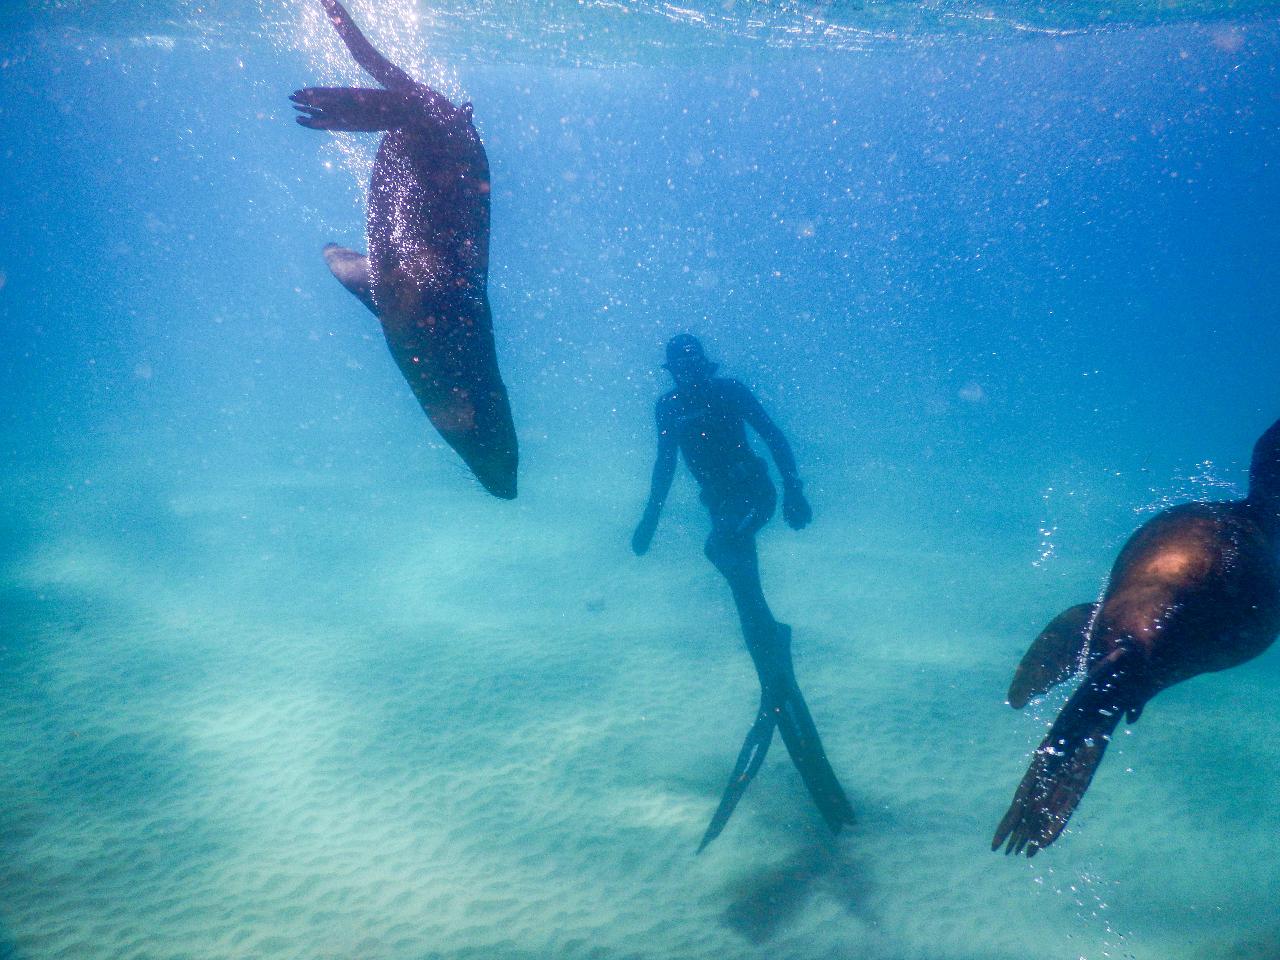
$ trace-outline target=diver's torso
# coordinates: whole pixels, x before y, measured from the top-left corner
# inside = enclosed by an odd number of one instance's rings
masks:
[[[745,474],[754,474],[766,468],[750,446],[745,430],[743,395],[747,389],[736,381],[724,378],[714,378],[691,389],[676,389],[659,400],[665,427],[671,431],[691,472],[702,487],[715,489],[737,485],[745,479]]]

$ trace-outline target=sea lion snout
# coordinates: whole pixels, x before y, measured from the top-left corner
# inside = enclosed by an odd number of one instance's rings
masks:
[[[501,499],[513,499],[517,496],[518,444],[505,391],[495,390],[478,396],[468,391],[455,390],[448,403],[432,406],[428,412],[432,423],[467,465],[486,491]]]
[[[495,449],[485,449],[477,456],[469,456],[463,453],[463,458],[481,484],[490,494],[501,499],[511,500],[517,497],[517,475],[518,469],[517,458],[514,447]]]

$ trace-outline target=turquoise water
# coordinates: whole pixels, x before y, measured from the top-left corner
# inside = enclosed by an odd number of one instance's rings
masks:
[[[1118,738],[1064,838],[1030,862],[988,853],[990,835],[1065,691],[1015,714],[1002,700],[1016,660],[1050,616],[1097,594],[1126,535],[1164,504],[1243,493],[1251,443],[1278,415],[1276,306],[1280,275],[1280,22],[1261,5],[1089,5],[1048,12],[1009,5],[771,4],[355,5],[380,45],[454,97],[471,99],[493,170],[492,278],[496,340],[522,443],[521,497],[509,504],[485,496],[421,416],[367,312],[332,280],[318,252],[327,241],[362,247],[364,182],[377,138],[327,136],[297,128],[285,96],[302,85],[360,78],[308,4],[27,4],[0,16],[0,484],[0,958],[864,958],[868,960],[1273,960],[1279,953],[1277,654],[1166,691]],[[715,845],[694,857],[758,698],[727,590],[700,552],[707,520],[688,475],[680,475],[649,556],[627,548],[647,490],[663,342],[688,328],[728,372],[752,386],[792,440],[817,520],[798,534],[776,519],[760,537],[765,592],[793,629],[798,675],[859,822],[831,840],[778,745]]]

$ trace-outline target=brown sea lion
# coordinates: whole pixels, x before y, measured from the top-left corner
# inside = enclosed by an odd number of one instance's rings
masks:
[[[1149,700],[1164,688],[1198,675],[1237,666],[1265,652],[1280,632],[1280,424],[1278,420],[1260,437],[1253,451],[1248,497],[1237,501],[1184,504],[1159,513],[1136,531],[1118,556],[1101,603],[1076,605],[1054,619],[1036,639],[1018,667],[1007,699],[1016,709],[1083,667],[1087,674],[1037,750],[994,837],[991,849],[1033,856],[1059,836],[1090,783],[1121,716],[1134,723]]]
[[[291,94],[300,124],[312,129],[340,131],[386,131],[374,162],[369,192],[367,222],[368,256],[331,244],[323,252],[333,275],[378,317],[393,357],[430,421],[490,493],[505,500],[516,497],[518,450],[508,396],[498,368],[487,289],[491,181],[486,154],[472,120],[471,104],[457,105],[392,64],[368,42],[338,0],[320,0],[329,19],[359,65],[386,89],[306,88]]]

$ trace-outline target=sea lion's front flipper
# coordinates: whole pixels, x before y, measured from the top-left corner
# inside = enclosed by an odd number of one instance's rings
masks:
[[[354,295],[358,298],[376,315],[377,311],[373,298],[369,262],[367,256],[335,244],[327,244],[322,252],[332,274]]]
[[[1027,853],[1028,858],[1053,842],[1061,833],[1091,781],[1121,716],[1128,710],[1141,708],[1141,655],[1130,647],[1120,647],[1096,664],[1063,708],[1035,755],[995,833],[991,849],[998,850],[1007,839],[1006,853]]]
[[[372,45],[359,29],[345,8],[336,0],[321,0],[330,21],[360,67],[392,93],[417,101],[418,108],[440,119],[454,118],[460,114],[446,96],[424,84],[417,82],[403,70],[392,63]],[[328,129],[360,130],[389,129],[385,127],[329,127]],[[471,118],[469,110],[463,110],[460,115],[468,124]]]
[[[756,720],[747,735],[720,803],[696,851],[700,853],[721,833],[749,784],[763,763],[772,739],[775,725],[774,715],[768,708],[766,700],[763,696]]]
[[[290,98],[299,115],[295,118],[300,125],[318,130],[354,132],[373,132],[393,130],[413,121],[418,113],[413,101],[398,91],[364,88],[322,87],[308,87],[291,93]]]
[[[386,59],[365,37],[347,11],[337,0],[320,0],[331,23],[360,67],[381,84],[390,89],[403,89],[415,86],[415,82],[409,75]]]
[[[1087,643],[1088,630],[1097,608],[1096,602],[1075,605],[1060,614],[1050,622],[1033,642],[1017,668],[1007,695],[1008,702],[1016,709],[1021,709],[1033,697],[1042,694],[1068,678],[1080,666]]]

